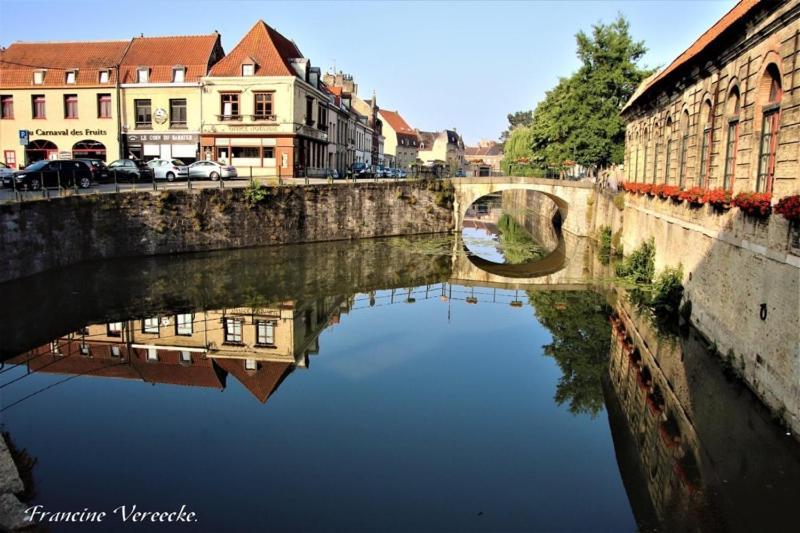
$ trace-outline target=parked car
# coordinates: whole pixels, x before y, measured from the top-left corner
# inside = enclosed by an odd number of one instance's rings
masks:
[[[147,165],[153,170],[155,179],[165,179],[171,182],[178,178],[184,178],[188,177],[188,166],[182,161],[178,159],[171,159],[167,160],[163,159],[155,159],[147,162]]]
[[[349,170],[349,174],[356,179],[361,178],[373,178],[372,170],[369,166],[362,162],[357,162],[352,164]]]
[[[229,179],[238,177],[237,169],[232,166],[227,166],[215,161],[201,160],[188,165],[188,175],[190,178],[203,179],[209,179],[216,181],[220,179]]]
[[[108,169],[112,179],[116,179],[117,181],[140,180],[151,180],[153,176],[153,170],[141,160],[127,159],[119,159],[109,164]]]
[[[14,179],[17,189],[39,190],[43,187],[71,187],[76,185],[84,189],[92,185],[92,173],[87,163],[76,160],[43,160],[33,163],[24,169],[14,173]]]
[[[402,179],[404,179],[407,177],[407,173],[406,170],[402,169],[398,169],[398,177]]]
[[[389,168],[388,171],[388,177],[391,178],[395,179],[399,178],[399,169],[395,168]]]
[[[342,177],[339,173],[337,169],[333,168],[329,169],[326,169],[325,175],[329,178],[334,179],[339,179]]]
[[[374,171],[374,175],[378,177],[379,178],[386,178],[390,176],[390,170],[389,168],[382,165],[377,165]]]
[[[0,162],[0,181],[2,181],[2,186],[5,188],[9,188],[13,187],[13,178],[14,170],[4,163]]]
[[[104,161],[98,159],[80,158],[76,158],[76,160],[84,162],[89,166],[93,176],[93,181],[98,182],[103,182],[108,180],[110,176],[108,169]]]
[[[456,177],[466,177],[465,171],[462,169],[460,168],[456,171],[455,176]]]

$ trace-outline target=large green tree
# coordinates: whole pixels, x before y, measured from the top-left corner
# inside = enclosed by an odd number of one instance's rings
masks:
[[[531,159],[540,166],[559,167],[567,161],[575,161],[591,170],[622,162],[624,150],[624,124],[619,114],[623,106],[644,78],[653,72],[639,66],[646,49],[642,41],[634,41],[630,33],[628,22],[620,15],[613,23],[593,25],[590,35],[582,31],[576,35],[578,57],[581,61],[581,67],[569,77],[561,78],[559,82],[534,109],[529,129]],[[515,139],[513,128],[508,141]]]

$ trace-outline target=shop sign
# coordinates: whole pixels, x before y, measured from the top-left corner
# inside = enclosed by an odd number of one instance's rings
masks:
[[[199,134],[130,134],[126,136],[129,143],[140,143],[144,142],[151,143],[195,143],[199,142]]]
[[[52,130],[35,129],[33,134],[40,137],[61,136],[80,136],[84,137],[103,136],[108,135],[107,130],[97,129],[74,129]]]

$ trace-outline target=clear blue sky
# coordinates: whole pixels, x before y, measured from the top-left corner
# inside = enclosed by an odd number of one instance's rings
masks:
[[[496,138],[506,126],[506,115],[513,111],[533,108],[548,88],[577,68],[574,34],[601,20],[609,23],[620,12],[629,19],[634,37],[644,40],[649,49],[645,62],[649,67],[667,64],[736,3],[731,0],[709,1],[556,1],[344,2],[327,1],[305,2],[149,0],[63,1],[0,0],[0,46],[16,41],[120,39],[140,35],[199,34],[220,31],[224,50],[229,51],[260,17],[298,44],[301,52],[324,71],[333,65],[355,76],[361,96],[370,96],[375,89],[381,107],[399,111],[413,127],[426,130],[457,127],[469,144],[481,138]]]

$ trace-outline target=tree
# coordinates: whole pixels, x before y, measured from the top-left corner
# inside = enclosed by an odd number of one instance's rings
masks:
[[[507,115],[507,119],[509,123],[509,127],[504,131],[501,134],[500,138],[501,142],[506,142],[513,130],[519,126],[529,126],[532,120],[533,112],[529,110],[527,111],[518,111]]]
[[[573,161],[592,170],[623,162],[624,149],[624,124],[620,115],[621,109],[644,78],[653,72],[640,67],[639,63],[647,49],[642,42],[632,40],[628,23],[621,15],[609,25],[599,23],[593,26],[591,36],[581,31],[576,36],[577,54],[582,63],[579,69],[569,77],[560,79],[558,83],[534,109],[530,124],[530,145],[533,161],[543,167],[560,167],[567,161]],[[508,117],[520,117],[521,111]],[[515,132],[512,128],[509,142]]]

